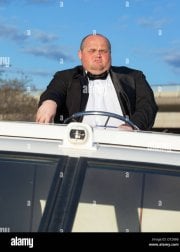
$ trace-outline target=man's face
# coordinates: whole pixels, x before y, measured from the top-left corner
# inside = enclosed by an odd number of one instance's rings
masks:
[[[83,49],[78,52],[78,55],[80,59],[85,70],[86,70],[92,73],[93,74],[99,74],[107,70],[109,70],[111,63],[111,53],[107,43],[106,39],[100,36],[96,35],[91,35],[93,36],[89,36],[84,42],[84,46]]]

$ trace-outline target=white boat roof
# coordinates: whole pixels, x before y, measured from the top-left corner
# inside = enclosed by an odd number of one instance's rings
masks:
[[[136,131],[122,131],[115,129],[92,128],[88,125],[83,123],[71,123],[67,125],[46,124],[42,124],[22,122],[12,122],[0,121],[0,151],[10,151],[23,152],[38,153],[60,155],[68,155],[78,157],[78,156],[95,158],[133,160],[133,161],[162,163],[178,165],[180,164],[180,135],[176,134],[154,132]]]

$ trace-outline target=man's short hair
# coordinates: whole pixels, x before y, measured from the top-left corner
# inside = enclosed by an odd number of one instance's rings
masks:
[[[80,44],[80,50],[83,50],[85,41],[88,37],[92,36],[96,36],[96,35],[104,38],[107,42],[110,53],[111,51],[111,44],[108,38],[101,34],[95,33],[97,34],[89,34],[85,36],[82,40]]]

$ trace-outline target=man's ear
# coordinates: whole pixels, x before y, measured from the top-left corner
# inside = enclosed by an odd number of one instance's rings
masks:
[[[78,52],[78,56],[81,61],[82,58],[82,53],[80,49]]]

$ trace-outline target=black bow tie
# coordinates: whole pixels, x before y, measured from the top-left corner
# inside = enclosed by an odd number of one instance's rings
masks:
[[[87,72],[87,77],[88,75],[89,80],[93,80],[100,79],[105,80],[107,78],[108,72],[109,71],[106,71],[98,75],[91,74],[90,72]]]

